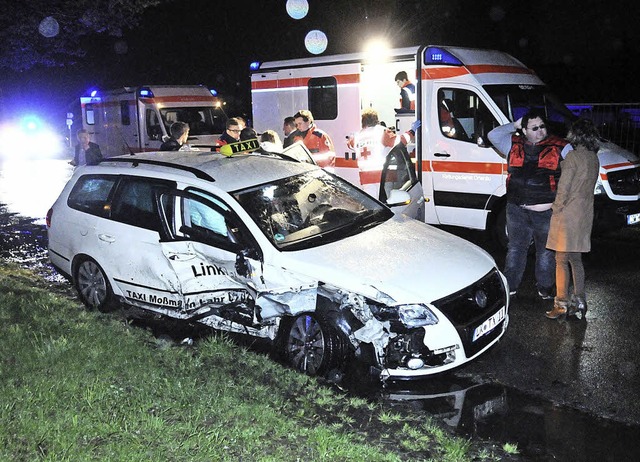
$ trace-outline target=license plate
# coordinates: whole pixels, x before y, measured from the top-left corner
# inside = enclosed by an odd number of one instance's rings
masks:
[[[637,214],[627,215],[627,224],[630,225],[639,224],[640,222],[640,213],[635,213]]]
[[[506,315],[506,308],[502,307],[499,311],[486,320],[474,330],[472,338],[473,342],[492,331],[497,325],[505,319]]]

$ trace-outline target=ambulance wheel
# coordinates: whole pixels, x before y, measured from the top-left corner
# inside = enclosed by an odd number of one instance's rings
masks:
[[[74,284],[80,299],[85,306],[90,309],[96,309],[102,312],[110,312],[114,310],[113,293],[109,282],[102,268],[93,259],[86,258],[78,263],[75,273]]]
[[[344,358],[343,345],[338,333],[325,318],[316,313],[311,314],[307,313],[296,317],[286,326],[284,348],[285,346],[285,358],[287,363],[297,370],[312,376],[321,375],[333,370],[339,366],[340,359]]]

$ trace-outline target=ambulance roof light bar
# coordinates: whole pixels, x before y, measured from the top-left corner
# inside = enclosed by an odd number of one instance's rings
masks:
[[[138,91],[138,96],[142,98],[152,98],[155,96],[154,95],[150,88],[146,87],[141,87]]]
[[[251,71],[255,71],[259,70],[262,63],[258,61],[255,61],[250,63],[250,67],[249,65]]]
[[[463,66],[464,64],[456,57],[451,53],[443,48],[437,47],[427,47],[424,52],[424,61],[425,65],[442,65]]]

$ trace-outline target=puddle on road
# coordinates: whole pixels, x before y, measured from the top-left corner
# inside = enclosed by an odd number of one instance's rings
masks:
[[[362,385],[346,386],[350,393],[376,400],[401,413],[423,413],[443,423],[460,437],[489,440],[502,444],[506,443],[517,444],[519,453],[524,460],[539,461],[559,460],[564,461],[623,461],[640,460],[640,426],[630,426],[593,416],[565,406],[557,406],[550,402],[495,383],[476,383],[468,379],[448,377],[418,382],[389,383],[383,387],[362,389]]]

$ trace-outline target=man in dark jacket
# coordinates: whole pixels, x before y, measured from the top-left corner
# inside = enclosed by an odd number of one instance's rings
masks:
[[[90,136],[87,130],[81,128],[77,133],[78,144],[75,147],[74,159],[70,163],[75,166],[86,165],[96,165],[103,157],[99,145],[90,141]]]
[[[163,143],[160,148],[161,151],[178,151],[185,144],[187,139],[189,135],[189,125],[184,122],[175,122],[171,125],[170,130],[171,136],[165,141]]]
[[[560,176],[560,164],[568,152],[573,149],[567,141],[554,135],[548,135],[545,117],[540,110],[532,109],[519,120],[493,129],[488,135],[490,141],[507,159],[508,170],[506,195],[507,199],[506,212],[507,230],[509,239],[504,272],[508,282],[511,295],[515,295],[521,282],[526,265],[529,246],[533,240],[536,252],[535,275],[539,296],[543,299],[552,299],[555,280],[555,253],[546,246],[552,212],[551,207],[556,195],[557,184]]]

